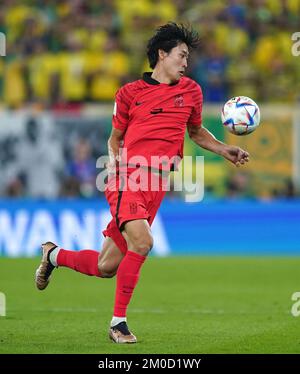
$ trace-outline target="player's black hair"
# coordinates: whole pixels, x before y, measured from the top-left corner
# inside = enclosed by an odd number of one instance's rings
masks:
[[[185,43],[189,49],[195,49],[198,45],[200,41],[198,33],[193,29],[182,24],[177,24],[173,22],[168,23],[159,27],[156,31],[155,35],[148,41],[147,48],[147,54],[150,66],[153,69],[157,63],[158,59],[158,50],[161,49],[168,53],[173,48],[182,43]]]

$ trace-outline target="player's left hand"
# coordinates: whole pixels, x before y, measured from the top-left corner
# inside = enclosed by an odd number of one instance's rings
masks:
[[[233,146],[228,145],[225,149],[223,155],[224,159],[225,158],[231,162],[237,167],[244,164],[249,161],[249,153],[239,147],[235,146]]]

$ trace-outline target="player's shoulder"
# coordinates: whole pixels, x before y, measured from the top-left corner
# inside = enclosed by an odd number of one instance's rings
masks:
[[[121,94],[125,95],[134,96],[137,92],[143,88],[143,81],[140,79],[135,81],[127,83],[121,87],[118,91]]]
[[[201,88],[201,87],[197,82],[192,79],[188,77],[182,77],[181,79],[181,83],[184,88],[188,88],[193,90],[202,91]]]

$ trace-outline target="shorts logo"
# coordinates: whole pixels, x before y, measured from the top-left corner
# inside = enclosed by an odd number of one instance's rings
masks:
[[[129,204],[130,213],[132,214],[136,214],[137,212],[137,203],[135,202],[133,202]]]
[[[174,103],[175,107],[182,107],[184,106],[184,102],[183,97],[182,95],[177,95],[176,97],[175,95]]]

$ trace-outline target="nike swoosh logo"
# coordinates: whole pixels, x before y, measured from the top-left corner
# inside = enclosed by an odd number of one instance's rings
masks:
[[[135,104],[137,106],[142,105],[144,103],[142,102],[137,101]]]

